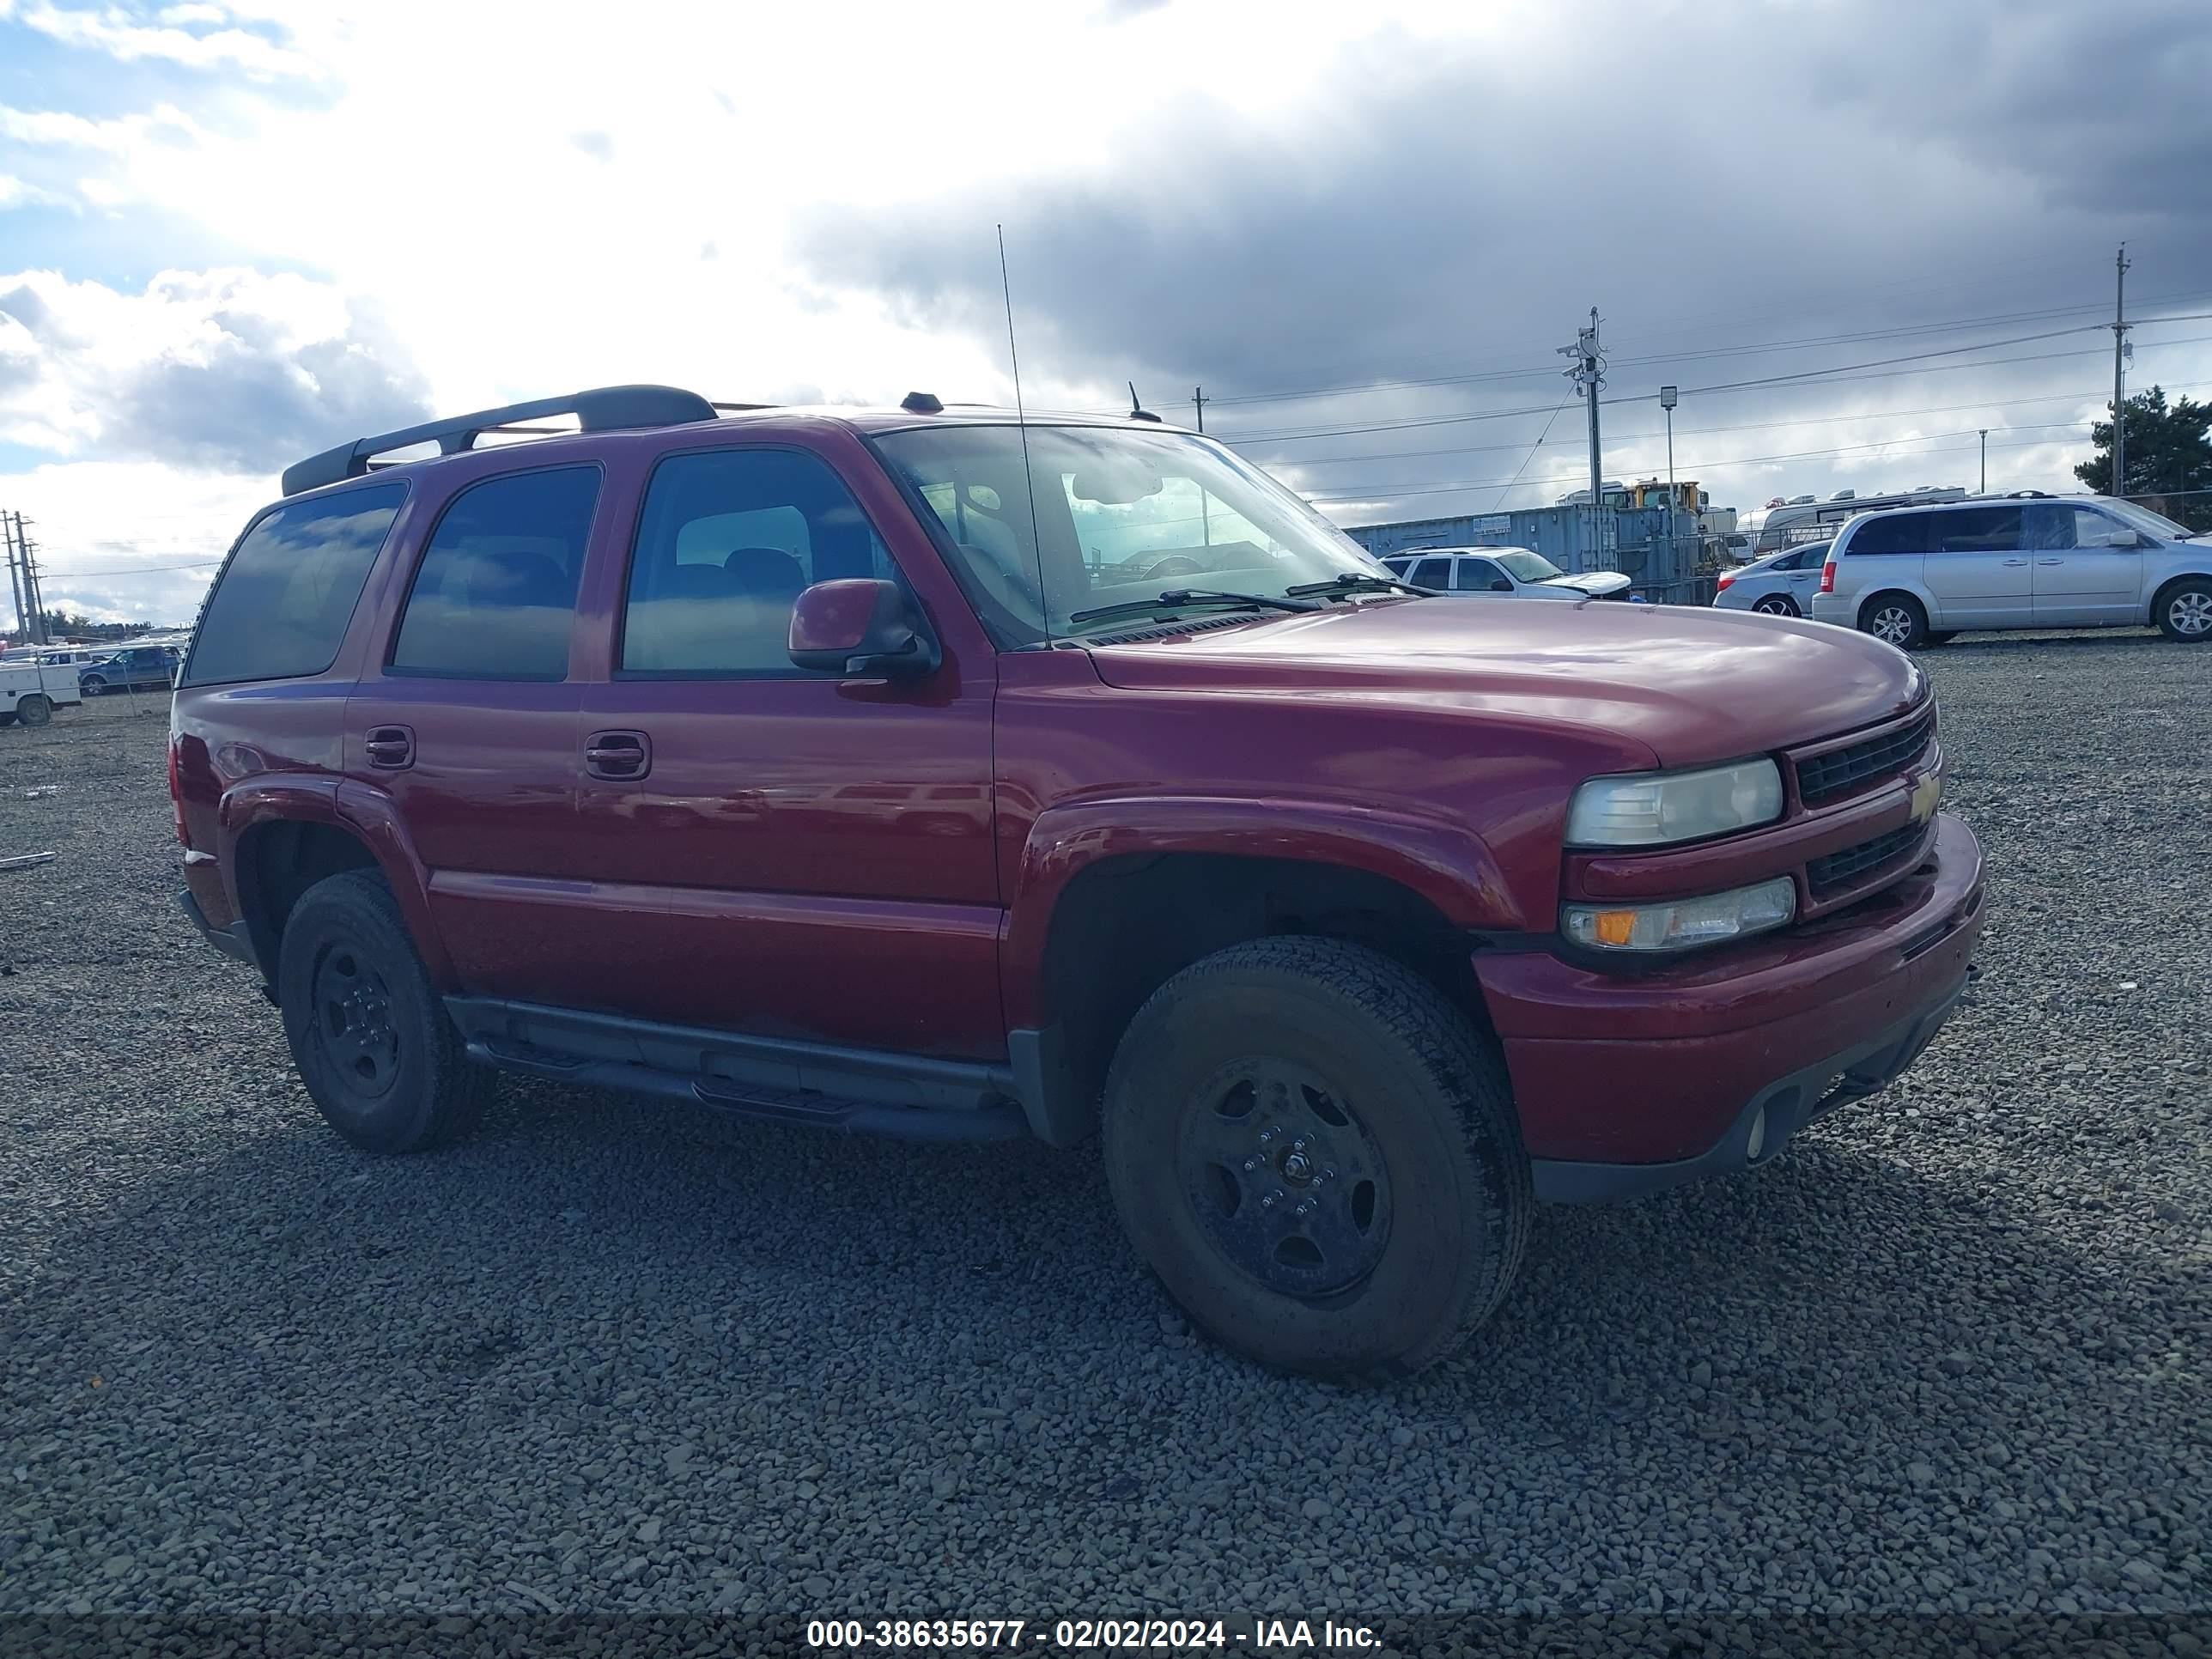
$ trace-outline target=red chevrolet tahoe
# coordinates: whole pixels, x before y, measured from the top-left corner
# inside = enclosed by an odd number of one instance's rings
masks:
[[[606,387],[362,439],[299,464],[229,551],[176,690],[170,763],[189,914],[215,943],[259,971],[311,1095],[340,1135],[374,1152],[418,1151],[467,1132],[501,1071],[666,1096],[763,1119],[937,1139],[1099,1137],[1111,1194],[1136,1249],[1200,1326],[1261,1362],[1330,1375],[1406,1372],[1434,1360],[1491,1313],[1516,1273],[1534,1202],[1618,1197],[1766,1161],[1810,1120],[1897,1077],[1954,1007],[1982,923],[1983,860],[1968,827],[1938,810],[1943,766],[1934,697],[1911,659],[1866,636],[1811,623],[1693,608],[1443,600],[1406,586],[1297,499],[1218,443],[1147,420],[1019,416],[913,395],[896,410],[729,409],[668,387]]]

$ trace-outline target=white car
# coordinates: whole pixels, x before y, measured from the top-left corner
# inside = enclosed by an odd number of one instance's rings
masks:
[[[1458,549],[1427,549],[1384,556],[1380,562],[1394,575],[1413,586],[1455,596],[1468,595],[1578,602],[1594,599],[1627,600],[1631,578],[1619,571],[1569,574],[1534,550],[1513,546]]]

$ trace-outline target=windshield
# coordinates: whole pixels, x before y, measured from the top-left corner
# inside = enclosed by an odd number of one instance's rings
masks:
[[[1552,580],[1566,574],[1548,560],[1532,551],[1512,550],[1499,552],[1491,556],[1519,581],[1533,583]]]
[[[2130,501],[2113,500],[2100,503],[2138,530],[2152,535],[2161,540],[2187,538],[2196,533],[2182,525],[2153,511]]]
[[[1349,573],[1385,577],[1382,565],[1310,507],[1215,442],[1193,434],[1088,427],[1028,426],[1026,476],[1021,427],[931,426],[883,434],[876,445],[935,513],[958,555],[957,572],[979,609],[1008,643],[1029,643],[1108,625],[1103,618],[1073,624],[1071,615],[1182,587],[1234,590],[1279,598],[1291,587]],[[1034,512],[1024,476],[1036,481]]]

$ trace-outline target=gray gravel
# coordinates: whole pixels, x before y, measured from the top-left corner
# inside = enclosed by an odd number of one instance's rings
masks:
[[[1188,1611],[2168,1612],[2212,1609],[2207,1510],[2212,1103],[2203,1021],[2212,992],[2204,875],[2212,864],[2212,654],[2136,637],[1961,642],[1926,656],[1944,701],[1957,804],[1986,839],[1995,908],[1972,1000],[1903,1084],[1833,1118],[1768,1170],[1619,1210],[1545,1212],[1521,1285],[1480,1349],[1390,1391],[1341,1390],[1259,1373],[1192,1338],[1115,1232],[1097,1159],[1022,1146],[936,1151],[720,1124],[624,1099],[513,1084],[478,1140],[434,1157],[380,1162],[337,1142],[295,1083],[273,1012],[178,916],[159,720],[89,710],[0,734],[0,854],[53,848],[60,860],[0,883],[0,1612],[141,1610],[1098,1613]]]

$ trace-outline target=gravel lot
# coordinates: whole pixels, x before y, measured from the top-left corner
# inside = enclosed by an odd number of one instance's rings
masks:
[[[383,1162],[347,1150],[295,1085],[273,1010],[178,915],[159,718],[95,707],[0,735],[0,854],[53,848],[58,862],[0,879],[0,1613],[671,1611],[851,1615],[1626,1610],[1689,1613],[2212,1613],[2208,1357],[2212,936],[2203,888],[2212,858],[2212,653],[2132,637],[1966,641],[1930,654],[1956,766],[1951,799],[1983,834],[1995,873],[1991,927],[1971,1002],[1901,1085],[1832,1119],[1768,1170],[1625,1208],[1543,1213],[1520,1286],[1480,1349],[1390,1391],[1341,1390],[1258,1373],[1191,1337],[1118,1237],[1096,1158],[1018,1146],[938,1151],[720,1123],[624,1099],[513,1083],[481,1138],[449,1153]]]

